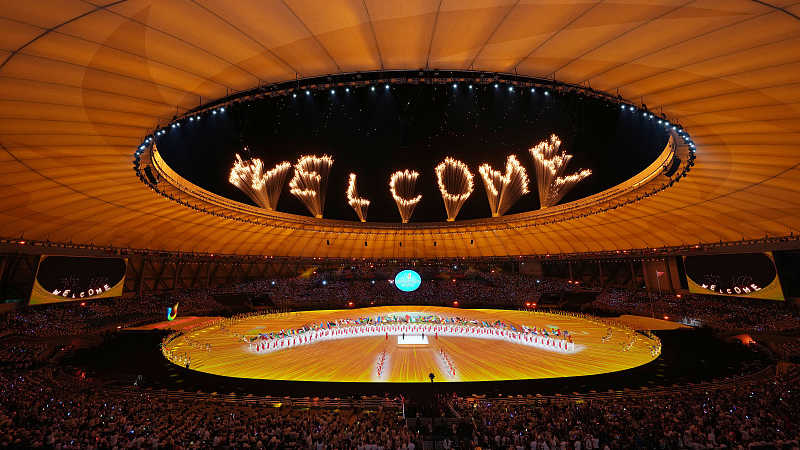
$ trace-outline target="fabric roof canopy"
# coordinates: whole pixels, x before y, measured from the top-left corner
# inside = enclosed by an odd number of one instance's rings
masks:
[[[0,236],[5,237],[176,251],[326,257],[443,257],[565,253],[695,244],[789,235],[800,228],[800,2],[787,0],[630,0],[622,1],[332,0],[152,1],[43,0],[32,2],[5,2],[0,8]],[[400,247],[397,238],[377,235],[311,233],[307,230],[256,226],[194,211],[155,194],[133,174],[133,154],[141,139],[161,122],[211,99],[266,83],[330,73],[420,67],[508,72],[552,78],[619,94],[679,120],[698,145],[697,162],[688,177],[660,194],[611,211],[549,225],[520,228],[497,227],[488,232],[461,227],[457,234],[409,228]]]

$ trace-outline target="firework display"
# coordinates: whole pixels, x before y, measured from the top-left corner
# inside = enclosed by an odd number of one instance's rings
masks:
[[[544,141],[529,150],[536,168],[537,184],[541,208],[553,206],[559,202],[563,196],[579,182],[593,173],[589,169],[581,170],[573,174],[565,176],[564,173],[572,155],[561,152],[560,148],[561,142],[556,135],[552,135],[548,141]]]
[[[359,197],[358,194],[356,184],[356,174],[351,173],[349,177],[349,182],[346,194],[348,200],[348,204],[354,209],[361,222],[366,222],[367,212],[370,202],[369,200]]]
[[[489,164],[484,164],[480,166],[479,170],[485,186],[490,207],[493,217],[501,216],[520,198],[529,192],[528,186],[529,182],[526,169],[518,162],[515,155],[511,155],[507,158],[505,174],[497,170],[493,170]]]
[[[454,221],[459,211],[464,203],[469,197],[473,191],[473,175],[465,164],[448,156],[443,162],[436,167],[435,171],[440,192],[441,192],[447,214],[447,221]]]
[[[321,157],[313,156],[302,156],[295,165],[295,173],[289,184],[290,192],[298,198],[306,207],[313,216],[317,218],[322,218],[326,192],[330,169],[333,163],[333,159],[326,154]]]
[[[577,183],[592,174],[591,169],[584,169],[568,175],[564,174],[572,157],[561,149],[561,142],[555,134],[529,150],[535,167],[541,209],[556,205]],[[255,158],[244,161],[238,153],[228,181],[247,195],[258,205],[268,210],[275,210],[287,172],[292,165],[288,162],[280,163],[266,172],[262,160]],[[504,170],[496,170],[488,163],[482,164],[478,171],[485,186],[492,217],[502,216],[523,196],[529,192],[529,180],[526,169],[513,154],[507,158]],[[300,157],[294,167],[294,174],[289,183],[290,192],[297,197],[314,217],[322,218],[328,181],[334,158],[327,155],[320,156],[308,155]],[[474,178],[465,162],[447,156],[435,169],[437,184],[445,206],[447,221],[454,221],[474,190]],[[395,172],[390,177],[390,192],[396,204],[403,223],[407,223],[423,195],[415,193],[415,184],[420,176],[418,172],[409,169]],[[356,175],[351,172],[346,192],[347,203],[356,213],[361,222],[365,222],[371,201],[359,196],[356,184]]]
[[[275,210],[288,169],[292,166],[289,162],[282,162],[269,171],[264,172],[264,165],[261,159],[242,160],[240,155],[236,153],[236,160],[229,176],[229,182],[237,187],[255,202],[259,206],[268,210]]]
[[[390,191],[396,203],[402,219],[402,223],[407,223],[412,215],[414,209],[421,199],[422,195],[413,196],[414,188],[419,173],[415,171],[404,170],[393,173],[390,178]]]

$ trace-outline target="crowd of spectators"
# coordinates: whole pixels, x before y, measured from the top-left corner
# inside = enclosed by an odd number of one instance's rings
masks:
[[[54,378],[48,370],[11,375],[0,375],[0,448],[101,449],[147,448],[152,449],[211,449],[330,450],[421,450],[433,430],[408,426],[399,409],[372,411],[249,407],[245,405],[172,401],[144,389],[135,393],[106,392]],[[633,393],[623,397],[549,400],[528,404],[513,404],[502,400],[448,398],[449,406],[460,415],[437,439],[444,449],[538,450],[551,449],[587,450],[592,449],[798,449],[800,438],[800,412],[797,386],[798,371],[764,381],[743,381],[735,388],[659,394]]]
[[[382,443],[385,449],[409,449],[411,442],[418,439],[416,434],[408,431],[399,412],[388,414],[361,413],[350,410],[305,410],[286,408],[255,408],[169,401],[156,395],[115,395],[79,386],[72,388],[62,379],[55,381],[44,372],[11,376],[0,375],[0,393],[4,399],[0,406],[0,448],[39,447],[64,450],[73,449],[121,449],[130,448],[175,449],[239,449],[243,448],[272,449],[361,449],[365,443]]]
[[[666,317],[687,323],[706,325],[715,329],[736,329],[779,332],[800,331],[800,312],[786,303],[699,295],[676,296],[618,287],[601,287],[560,279],[536,277],[492,269],[478,270],[465,266],[436,267],[424,266],[418,269],[424,281],[419,288],[411,292],[399,291],[392,282],[398,268],[355,266],[333,270],[310,271],[299,276],[261,279],[207,289],[171,291],[128,298],[100,299],[89,301],[37,306],[10,311],[0,316],[0,328],[4,333],[35,337],[73,335],[159,321],[165,316],[166,308],[180,302],[180,314],[206,315],[231,313],[231,307],[215,301],[215,295],[235,293],[270,299],[268,306],[283,308],[354,307],[400,304],[518,307],[536,306],[543,293],[597,293],[596,299],[586,306],[589,312]]]
[[[473,439],[475,446],[500,450],[515,448],[535,448],[529,443],[538,441],[537,449],[603,449],[607,448],[668,449],[797,449],[800,438],[797,384],[799,372],[795,371],[767,382],[758,382],[727,390],[713,390],[654,395],[555,403],[532,408],[515,406],[495,401],[483,401],[476,407],[469,408],[465,403],[456,403],[464,414],[471,414],[478,426]]]
[[[535,304],[543,292],[599,292],[601,288],[594,286],[588,286],[564,280],[510,274],[498,271],[484,271],[452,269],[438,272],[430,269],[419,269],[424,282],[415,291],[403,292],[395,287],[393,277],[397,271],[383,268],[364,274],[364,269],[333,273],[329,272],[311,273],[299,277],[270,279],[244,282],[232,287],[229,291],[253,294],[268,294],[277,307],[299,307],[331,305],[367,306],[389,304],[453,305],[456,301],[460,306],[476,305],[521,306]]]
[[[44,352],[47,347],[46,343],[38,342],[22,342],[10,342],[0,345],[0,370],[20,370],[29,369],[38,364],[40,355]]]
[[[660,317],[665,316],[672,320],[678,320],[687,323],[695,323],[719,330],[749,330],[769,332],[788,332],[800,330],[800,311],[792,305],[781,302],[748,298],[739,298],[690,294],[683,295],[661,294],[657,292],[639,291],[623,288],[608,288],[597,296],[596,300],[587,305],[590,311]]]
[[[786,359],[793,362],[800,363],[800,339],[793,339],[785,342],[781,345],[782,356]]]
[[[171,401],[145,389],[132,392],[105,391],[91,381],[69,378],[49,368],[35,369],[46,344],[21,342],[0,346],[0,444],[0,448],[101,449],[149,448],[158,449],[379,450],[422,450],[430,433],[407,425],[399,409],[375,411],[277,408],[258,408],[234,404]],[[420,269],[425,282],[416,292],[402,293],[390,283],[396,270],[360,267],[333,272],[321,271],[297,277],[259,280],[211,289],[171,292],[124,299],[107,299],[13,310],[0,317],[0,328],[35,337],[84,333],[102,329],[163,320],[166,308],[179,302],[182,314],[225,314],[225,307],[214,300],[214,294],[231,292],[270,296],[278,306],[307,307],[353,302],[358,306],[377,304],[468,304],[519,305],[537,300],[542,292],[601,292],[590,307],[617,313],[648,315],[653,311],[675,318],[692,318],[716,328],[785,331],[798,329],[798,311],[769,302],[697,296],[679,298],[613,287],[604,288],[503,272],[464,269]],[[792,369],[786,374],[764,381],[746,381],[734,388],[681,391],[681,395],[634,393],[615,398],[555,399],[524,406],[501,400],[447,398],[448,407],[439,412],[455,411],[452,428],[445,433],[442,449],[540,450],[651,449],[800,449],[800,412],[797,386],[800,372]],[[800,357],[800,339],[782,344],[787,356]]]
[[[181,314],[225,314],[225,307],[216,302],[207,290],[197,289],[193,290],[171,291],[134,297],[98,299],[82,302],[71,302],[37,306],[11,310],[0,316],[0,328],[15,334],[31,337],[45,337],[82,334],[100,330],[131,326],[138,324],[157,322],[165,317],[167,307],[179,302]]]

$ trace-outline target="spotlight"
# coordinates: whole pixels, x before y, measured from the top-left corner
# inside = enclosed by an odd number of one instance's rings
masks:
[[[535,88],[531,88],[531,92],[534,93],[535,93]]]
[[[371,89],[373,91],[375,91],[375,86],[372,86]]]
[[[344,90],[347,92],[349,92],[350,91],[349,87]]]
[[[457,88],[457,84],[454,83],[453,86],[453,88]]]
[[[194,117],[190,117],[189,121],[194,121]]]
[[[173,123],[171,126],[172,129],[173,127],[173,130],[176,126],[177,125]]]
[[[225,107],[221,107],[220,110],[222,112],[226,111],[225,110]]]
[[[544,95],[548,96],[549,95],[549,91],[546,91],[545,90]]]
[[[625,105],[621,105],[622,110],[625,110],[626,108],[626,106]]]
[[[295,97],[297,96],[296,93],[293,93],[293,97],[297,98]]]
[[[214,115],[218,114],[217,113],[217,111],[215,110],[211,113]]]
[[[387,90],[390,88],[389,84],[386,84],[385,86],[385,90],[386,88]]]
[[[331,94],[335,94],[335,90],[331,90]]]
[[[510,86],[508,89],[509,91],[513,91],[513,87]]]
[[[633,111],[636,109],[632,106],[631,106],[628,108],[632,111]]]
[[[499,86],[497,83],[493,86],[496,88],[500,87]]]
[[[473,89],[473,87],[471,83],[468,87],[469,89]]]
[[[306,90],[305,93],[306,91],[306,95],[310,95],[311,91],[310,93],[310,90]]]

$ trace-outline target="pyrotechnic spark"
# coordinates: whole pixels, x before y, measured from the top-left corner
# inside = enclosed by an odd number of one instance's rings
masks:
[[[393,173],[390,178],[390,191],[396,203],[402,219],[402,223],[407,223],[411,216],[415,207],[421,200],[422,196],[418,195],[412,198],[414,190],[414,186],[419,175],[419,173],[415,171],[404,170]]]
[[[447,214],[447,221],[453,221],[456,217],[460,209],[473,191],[473,175],[468,168],[463,162],[447,157],[442,163],[437,166],[435,170],[439,187],[445,206]]]
[[[510,155],[507,159],[505,174],[497,170],[493,170],[489,164],[484,164],[478,169],[481,175],[487,192],[487,196],[493,217],[497,217],[502,215],[522,196],[529,192],[528,186],[529,180],[525,169],[518,161],[514,155]]]
[[[289,184],[291,193],[297,197],[304,204],[311,214],[318,218],[322,217],[328,180],[328,175],[334,159],[324,154],[322,157],[312,156],[302,156],[295,165],[295,173]]]
[[[560,199],[580,181],[592,174],[591,169],[585,169],[568,176],[563,175],[572,156],[565,153],[560,153],[560,142],[556,135],[552,135],[549,141],[542,142],[529,150],[533,159],[537,176],[537,184],[541,208],[545,208],[557,204]]]
[[[361,222],[366,222],[367,212],[370,201],[359,197],[358,194],[356,184],[356,174],[351,173],[349,177],[349,185],[346,194],[349,204],[355,211]]]
[[[265,173],[263,162],[258,158],[245,161],[237,154],[235,163],[230,173],[229,182],[240,189],[258,205],[269,210],[275,210],[282,189],[286,174],[291,166],[290,162],[282,162]]]

